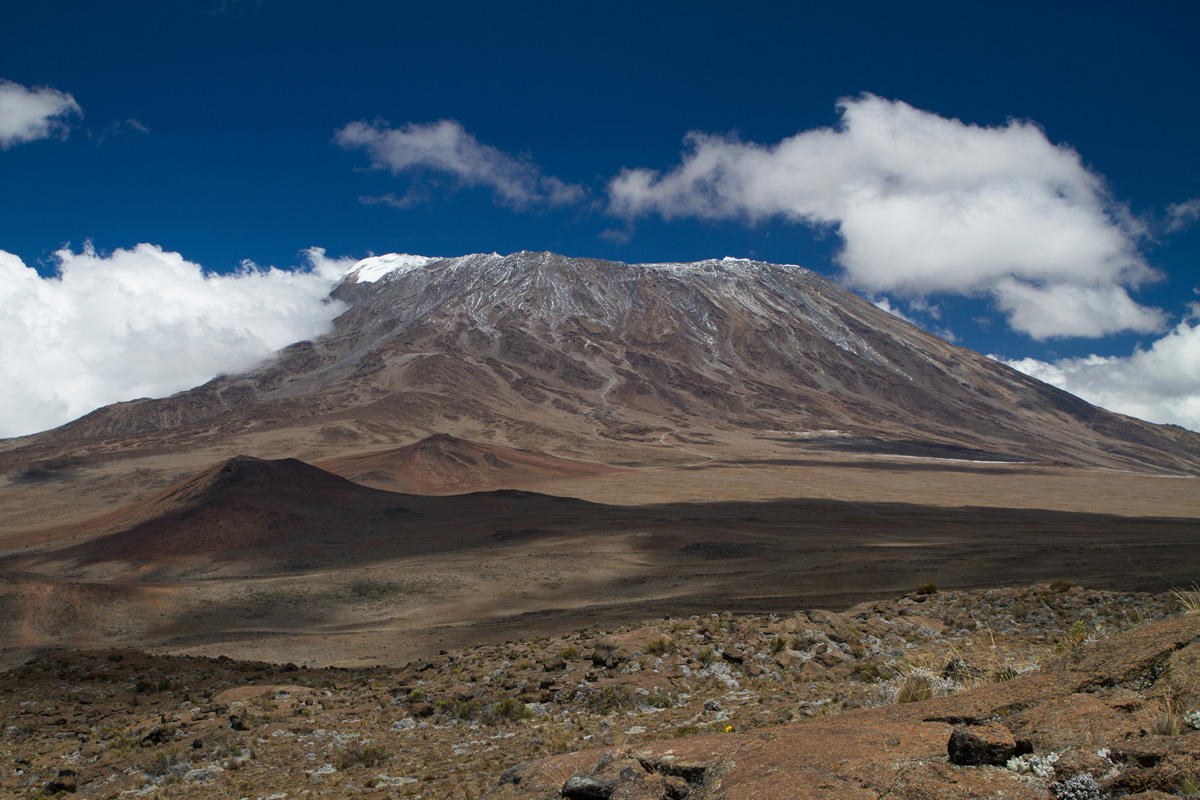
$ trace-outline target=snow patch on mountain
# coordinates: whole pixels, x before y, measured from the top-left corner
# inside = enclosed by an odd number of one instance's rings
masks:
[[[359,283],[373,283],[390,274],[400,274],[424,267],[432,263],[443,259],[436,257],[429,257],[417,255],[392,253],[380,256],[369,257],[358,262],[347,272],[347,278],[353,277]]]

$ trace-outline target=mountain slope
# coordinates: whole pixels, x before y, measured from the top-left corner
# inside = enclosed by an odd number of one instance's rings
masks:
[[[437,259],[386,257],[365,260],[332,295],[350,305],[328,337],[286,347],[277,360],[245,375],[224,377],[172,397],[110,406],[53,431],[28,437],[0,458],[0,470],[53,457],[104,458],[133,447],[144,453],[203,446],[231,449],[245,443],[310,459],[345,454],[445,431],[461,436],[614,460],[669,441],[735,440],[762,434],[837,432],[854,437],[956,447],[1008,457],[1123,468],[1200,472],[1200,435],[1176,427],[1154,425],[1114,414],[914,327],[806,269],[737,260],[635,265],[526,252]]]

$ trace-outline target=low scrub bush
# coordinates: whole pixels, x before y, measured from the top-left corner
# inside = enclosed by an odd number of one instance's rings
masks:
[[[373,744],[366,744],[356,741],[348,745],[338,756],[336,765],[339,770],[345,770],[356,767],[374,767],[384,762],[390,758],[386,751],[381,745]]]
[[[673,654],[676,650],[676,644],[674,640],[666,637],[659,637],[649,642],[647,646],[647,653],[657,656]]]
[[[504,697],[491,706],[491,721],[497,723],[517,721],[530,718],[533,714],[523,703],[513,697]]]
[[[1087,623],[1082,620],[1076,620],[1068,629],[1062,639],[1056,644],[1055,648],[1056,652],[1065,653],[1071,652],[1087,641],[1089,634]]]
[[[602,715],[609,715],[619,711],[635,708],[641,705],[642,701],[640,697],[626,687],[615,685],[607,685],[602,688],[589,692],[585,699],[585,705],[590,712]]]

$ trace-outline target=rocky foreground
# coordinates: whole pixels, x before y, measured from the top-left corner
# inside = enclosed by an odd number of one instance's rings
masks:
[[[771,800],[775,798],[1156,798],[1200,795],[1200,618],[1176,595],[1116,594],[1057,583],[1026,588],[944,593],[929,585],[906,597],[862,604],[840,614],[817,610],[767,616],[725,614],[657,620],[612,631],[593,630],[447,653],[397,669],[341,670],[154,655],[134,651],[48,652],[0,676],[0,795],[18,797],[322,798],[361,797]]]

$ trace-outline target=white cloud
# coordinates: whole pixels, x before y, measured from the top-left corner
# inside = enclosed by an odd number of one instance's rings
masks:
[[[884,297],[880,299],[871,301],[875,306],[888,313],[904,321],[916,326],[920,327],[920,324],[912,318],[903,313],[898,307],[892,305],[888,298]]]
[[[1179,204],[1170,204],[1167,209],[1168,214],[1167,233],[1173,233],[1183,230],[1200,219],[1200,198],[1193,198]]]
[[[994,129],[971,125],[871,95],[840,101],[841,121],[839,127],[808,130],[770,146],[696,132],[687,136],[688,149],[681,164],[665,174],[646,169],[627,169],[609,183],[610,212],[629,218],[650,213],[755,222],[775,216],[837,230],[844,242],[838,257],[848,283],[866,290],[914,297],[942,293],[995,296],[1014,328],[1039,338],[1086,335],[1118,330],[1161,331],[1163,313],[1136,304],[1127,290],[1159,277],[1138,252],[1145,228],[1111,197],[1102,178],[1086,168],[1074,149],[1053,145],[1035,123],[1014,120]],[[1075,291],[1080,313],[1047,318],[1036,316],[1067,291]]]
[[[424,124],[410,123],[394,130],[381,122],[371,125],[361,122],[350,123],[336,132],[335,141],[345,149],[364,149],[371,158],[375,168],[389,170],[394,174],[438,173],[449,176],[463,186],[484,186],[492,189],[498,201],[513,208],[522,209],[537,206],[561,206],[582,202],[586,195],[582,187],[542,173],[539,167],[526,158],[518,158],[478,141],[455,120],[442,120],[435,123]],[[425,199],[424,189],[418,188],[401,198],[390,195],[365,200],[406,208]]]
[[[1063,282],[1034,286],[1009,278],[1000,278],[993,287],[997,305],[1007,313],[1012,326],[1038,339],[1044,339],[1059,335],[1062,330],[1070,330],[1074,336],[1099,337],[1125,330],[1156,331],[1164,327],[1167,317],[1161,310],[1142,306],[1133,301],[1122,287],[1113,284],[1088,286]]]
[[[32,89],[11,81],[0,79],[0,150],[7,150],[13,145],[56,136],[65,137],[69,128],[62,118],[75,114],[82,114],[81,108],[70,94],[46,87],[36,87]]]
[[[146,396],[162,396],[201,384],[214,376],[249,369],[280,347],[324,333],[343,305],[323,302],[332,286],[354,262],[329,259],[318,247],[307,252],[309,268],[298,272],[249,266],[234,275],[206,275],[200,266],[155,245],[143,244],[101,256],[88,247],[77,253],[67,248],[58,252],[58,276],[45,279],[16,256],[0,250],[0,386],[0,436],[21,435],[59,425],[106,404]]]
[[[1031,358],[1008,360],[992,356],[1016,369],[1074,394],[1096,405],[1153,422],[1176,424],[1200,432],[1200,304],[1191,306],[1192,315],[1146,349],[1138,349],[1130,356],[1107,357],[1095,355],[1047,362]]]

